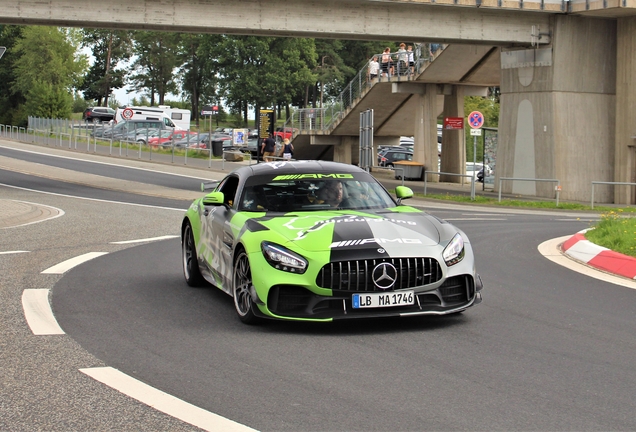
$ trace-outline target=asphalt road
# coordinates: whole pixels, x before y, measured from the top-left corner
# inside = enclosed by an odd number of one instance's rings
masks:
[[[31,250],[25,254],[0,255],[1,347],[0,429],[15,430],[188,430],[193,428],[130,399],[78,373],[78,368],[109,365],[199,407],[260,430],[635,430],[633,405],[635,342],[636,291],[593,279],[554,264],[538,253],[537,246],[545,240],[571,234],[589,226],[592,217],[554,212],[510,212],[472,207],[437,207],[421,201],[431,212],[461,227],[470,237],[485,286],[483,303],[455,317],[353,321],[321,325],[269,322],[257,327],[245,326],[236,318],[231,299],[215,289],[191,289],[183,282],[178,238],[138,245],[115,245],[110,242],[177,234],[182,212],[51,195],[0,186],[0,198],[36,202],[63,208],[65,217],[1,232],[0,250]],[[51,304],[65,336],[33,336],[25,325],[19,299],[24,288],[52,288]],[[39,272],[60,261],[92,250],[110,253],[72,269],[63,276],[43,275]],[[53,183],[31,175],[29,189],[64,188],[65,195],[103,194],[103,189]],[[0,172],[0,183],[21,182],[4,170]],[[121,193],[122,199],[144,202],[146,195]]]

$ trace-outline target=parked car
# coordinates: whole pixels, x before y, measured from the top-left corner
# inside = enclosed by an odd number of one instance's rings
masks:
[[[161,120],[131,120],[124,122],[118,123],[111,127],[103,128],[97,128],[91,134],[96,137],[101,137],[105,139],[109,139],[118,140],[132,132],[148,128],[173,131],[173,128],[167,127]]]
[[[165,143],[169,143],[185,139],[188,135],[193,136],[197,135],[197,132],[192,131],[178,130],[173,131],[167,130],[163,130],[160,135],[149,139],[148,144],[154,146],[162,145]]]
[[[450,315],[459,313],[481,302],[482,281],[476,270],[473,249],[465,234],[453,225],[403,203],[414,195],[410,188],[402,186],[395,187],[396,201],[372,175],[353,165],[322,161],[299,161],[282,164],[267,163],[237,168],[219,182],[209,185],[212,190],[189,206],[180,225],[182,251],[179,263],[183,266],[184,282],[191,286],[210,284],[230,295],[239,320],[246,324],[255,324],[262,318],[326,322],[339,319]]]
[[[85,121],[96,123],[108,122],[114,119],[116,111],[108,107],[88,107],[83,113],[82,119]]]
[[[394,166],[394,162],[401,161],[413,161],[413,151],[405,148],[404,149],[398,148],[389,148],[379,154],[378,155],[378,164],[379,166],[392,168]]]
[[[293,139],[294,135],[298,133],[299,131],[298,129],[294,128],[290,128],[288,127],[286,128],[278,127],[274,133],[274,138],[277,142],[281,142],[285,139],[289,139],[290,141]]]

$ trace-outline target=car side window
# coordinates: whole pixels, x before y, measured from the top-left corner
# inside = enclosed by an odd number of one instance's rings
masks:
[[[220,186],[218,191],[223,192],[224,196],[224,203],[228,205],[229,207],[233,207],[238,186],[238,178],[233,176],[226,178],[224,182]]]

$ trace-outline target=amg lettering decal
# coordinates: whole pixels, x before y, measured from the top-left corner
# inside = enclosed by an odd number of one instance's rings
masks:
[[[351,174],[339,174],[335,173],[331,174],[312,174],[308,173],[306,174],[296,174],[280,175],[273,178],[272,181],[274,181],[304,179],[352,179],[355,177]]]
[[[409,244],[422,244],[421,240],[419,239],[399,238],[395,239],[375,238],[367,238],[369,239],[350,240],[333,242],[330,246],[330,248],[340,248],[345,247],[362,245],[371,243],[382,244],[390,243]]]

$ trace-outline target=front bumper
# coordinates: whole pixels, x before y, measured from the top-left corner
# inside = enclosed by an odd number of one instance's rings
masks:
[[[459,312],[480,303],[482,299],[481,292],[483,285],[478,274],[474,279],[472,275],[460,275],[448,278],[437,289],[415,293],[415,304],[406,306],[354,309],[352,303],[352,296],[356,292],[341,290],[333,290],[333,296],[324,296],[318,295],[303,287],[292,285],[274,285],[269,291],[266,304],[259,305],[259,315],[271,318],[299,320],[320,320],[404,316],[429,315],[445,315]]]

